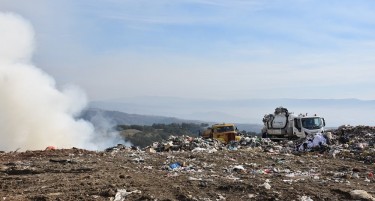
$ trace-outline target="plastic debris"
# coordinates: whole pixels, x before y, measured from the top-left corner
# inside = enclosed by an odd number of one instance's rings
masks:
[[[314,200],[309,197],[310,196],[305,196],[305,195],[299,198],[300,201],[312,201]]]
[[[236,166],[235,166],[231,169],[234,171],[245,171],[245,169],[242,165],[238,165]]]
[[[48,147],[47,146],[45,150],[47,151],[50,150],[54,150],[58,149],[54,146],[49,146]]]
[[[271,188],[271,184],[270,186],[269,181],[267,181],[261,185],[258,186],[263,186],[265,189],[270,190]]]
[[[177,162],[175,163],[173,163],[168,166],[173,170],[178,168],[181,167],[181,164]]]
[[[319,148],[323,146],[327,145],[327,141],[325,137],[320,133],[317,133],[317,134],[310,136],[308,136],[304,142],[299,146],[298,150],[301,151],[309,151],[313,148],[319,147]]]
[[[372,201],[375,201],[375,198],[372,196],[367,192],[363,190],[354,190],[350,192],[350,196],[351,195],[353,199],[360,199]]]
[[[123,201],[127,198],[125,197],[133,193],[140,193],[142,192],[138,190],[130,191],[129,192],[125,189],[118,189],[116,194],[113,200],[114,201]]]

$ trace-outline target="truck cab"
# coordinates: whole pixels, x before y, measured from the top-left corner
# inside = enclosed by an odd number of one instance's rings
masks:
[[[314,115],[315,116],[300,115],[299,116],[294,118],[293,123],[293,134],[298,137],[301,138],[307,137],[306,136],[306,135],[318,133],[322,133],[324,132],[325,122],[324,118]]]

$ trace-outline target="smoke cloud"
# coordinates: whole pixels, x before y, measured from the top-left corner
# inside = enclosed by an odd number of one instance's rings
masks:
[[[104,148],[113,144],[113,140],[97,140],[98,137],[92,124],[86,121],[75,118],[86,105],[87,100],[84,94],[79,88],[72,86],[67,87],[62,90],[57,90],[55,80],[40,69],[32,65],[31,58],[34,47],[34,32],[31,24],[18,15],[10,13],[0,13],[0,138],[0,150],[11,151],[19,148],[23,150],[36,149],[43,149],[49,146],[55,146],[59,148],[66,148],[77,147],[95,150]],[[117,141],[122,140],[116,138]],[[109,136],[116,136],[112,134]]]

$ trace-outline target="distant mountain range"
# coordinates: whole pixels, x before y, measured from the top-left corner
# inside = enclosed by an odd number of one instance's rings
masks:
[[[206,123],[210,125],[218,122],[208,122],[197,120],[191,120],[181,119],[173,117],[169,117],[148,115],[130,114],[122,112],[116,111],[111,111],[95,108],[88,108],[82,112],[79,118],[84,119],[92,123],[97,127],[103,127],[108,128],[112,126],[119,125],[147,125],[149,126],[153,124],[165,124],[180,123],[178,124],[185,123],[193,123],[197,124]],[[263,125],[257,124],[236,124],[237,128],[241,131],[243,130],[251,132],[255,132],[259,133]]]
[[[165,123],[175,121],[180,122],[190,120],[201,122],[227,122],[256,125],[261,125],[263,116],[269,113],[273,113],[275,108],[281,106],[288,108],[289,111],[297,114],[302,113],[316,114],[325,118],[328,127],[336,127],[344,124],[357,125],[366,125],[375,126],[374,122],[375,100],[341,99],[259,99],[237,100],[218,100],[196,99],[190,99],[170,97],[134,97],[114,100],[100,101],[94,101],[90,103],[90,107],[95,108],[99,108],[105,110],[123,112],[128,114],[143,114],[139,116],[135,115],[128,117],[128,122],[132,121],[147,124],[158,122]],[[151,119],[146,118],[142,120],[145,115],[154,117]],[[112,113],[115,118],[120,114]]]
[[[80,118],[90,121],[95,121],[95,119],[105,119],[112,124],[121,125],[147,125],[149,126],[153,124],[161,124],[182,123],[203,123],[203,121],[186,120],[180,119],[173,117],[168,117],[149,115],[131,114],[123,112],[106,110],[95,108],[88,108],[81,113]]]

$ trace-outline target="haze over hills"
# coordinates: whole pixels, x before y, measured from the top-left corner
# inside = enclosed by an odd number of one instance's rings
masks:
[[[88,108],[81,113],[80,117],[86,120],[93,121],[105,119],[105,120],[110,121],[110,124],[119,125],[145,125],[149,126],[153,124],[161,124],[182,123],[198,123],[196,124],[204,123],[203,121],[193,120],[188,120],[180,119],[173,117],[168,117],[151,115],[131,114],[123,112],[106,110],[95,108]]]
[[[237,100],[218,100],[196,99],[189,99],[170,97],[134,97],[114,100],[98,101],[94,101],[90,103],[90,107],[101,108],[101,109],[124,112],[134,114],[152,115],[174,117],[182,119],[187,119],[198,120],[208,122],[231,122],[249,124],[262,124],[262,119],[265,114],[273,113],[275,108],[281,106],[285,107],[291,112],[296,114],[303,113],[316,114],[324,117],[328,127],[336,127],[344,124],[357,125],[374,125],[373,116],[373,111],[375,111],[375,100],[341,99],[259,99]]]
[[[143,125],[150,126],[153,124],[166,124],[179,123],[177,124],[186,123],[193,123],[198,124],[205,123],[209,125],[219,122],[208,122],[197,120],[193,120],[181,119],[173,117],[169,117],[149,115],[130,114],[122,112],[116,111],[111,111],[95,108],[88,108],[81,113],[80,118],[82,118],[93,123],[95,127],[105,128],[107,129],[116,125]],[[240,131],[244,130],[249,132],[253,132],[260,133],[262,126],[261,124],[235,124]]]

